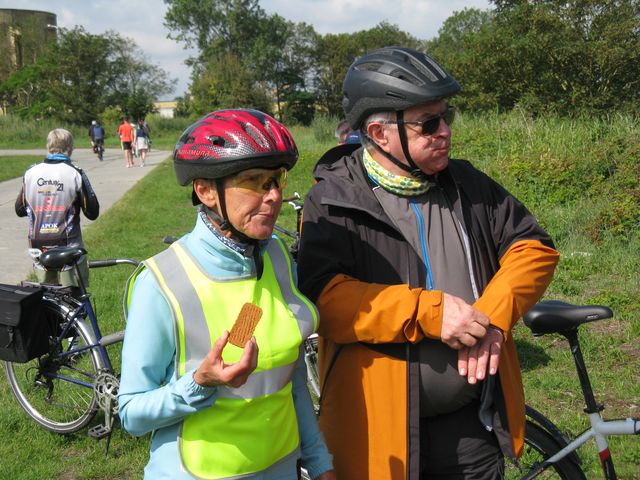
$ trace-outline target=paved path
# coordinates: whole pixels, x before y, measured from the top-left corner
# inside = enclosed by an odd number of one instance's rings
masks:
[[[106,149],[103,161],[99,161],[91,149],[78,149],[73,151],[72,160],[86,172],[100,202],[100,215],[104,214],[122,195],[170,154],[168,151],[154,150],[148,153],[144,168],[136,167],[126,168],[122,150]],[[0,182],[0,283],[15,284],[26,278],[31,269],[32,262],[27,253],[28,245],[27,237],[28,229],[28,218],[15,215],[14,204],[21,187],[22,178]],[[0,150],[0,155],[40,155],[44,158],[45,150]],[[81,225],[83,228],[92,223],[81,213]],[[138,158],[134,161],[139,164]]]

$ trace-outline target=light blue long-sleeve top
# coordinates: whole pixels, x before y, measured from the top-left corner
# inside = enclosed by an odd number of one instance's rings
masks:
[[[135,281],[130,302],[122,354],[121,380],[118,397],[120,419],[125,430],[137,436],[152,432],[150,459],[145,468],[145,479],[193,479],[182,467],[179,456],[177,438],[180,421],[190,414],[216,405],[216,387],[202,387],[193,380],[194,369],[177,380],[174,369],[176,341],[174,331],[174,321],[168,304],[151,272],[143,270]],[[215,277],[233,277],[255,272],[254,260],[242,254],[242,247],[221,236],[205,219],[200,211],[194,230],[180,239],[206,272]],[[306,369],[301,348],[293,380],[292,391],[300,435],[302,463],[313,478],[332,468],[332,460],[317,424],[313,407],[306,385]],[[297,480],[296,455],[290,455],[266,470],[250,478],[261,480],[280,479]],[[274,430],[274,436],[280,433]]]

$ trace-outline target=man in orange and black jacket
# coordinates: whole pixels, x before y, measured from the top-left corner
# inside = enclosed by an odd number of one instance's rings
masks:
[[[448,158],[454,112],[447,100],[461,89],[455,79],[426,54],[411,49],[388,47],[370,53],[352,63],[345,79],[343,105],[352,128],[359,130],[364,146],[344,145],[327,152],[314,171],[316,181],[305,202],[298,270],[301,290],[317,304],[321,315],[319,328],[322,396],[320,424],[332,454],[338,478],[361,479],[500,479],[504,468],[504,455],[515,459],[521,453],[524,435],[524,397],[518,361],[511,330],[516,321],[542,296],[551,279],[559,257],[550,238],[523,205],[496,182],[467,162]]]

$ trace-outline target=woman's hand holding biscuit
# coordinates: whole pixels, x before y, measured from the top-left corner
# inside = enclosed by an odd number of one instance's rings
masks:
[[[194,380],[200,385],[209,387],[223,385],[237,388],[245,384],[249,376],[255,369],[257,365],[258,355],[258,347],[254,336],[245,343],[242,356],[237,363],[225,363],[222,357],[222,352],[228,341],[229,335],[229,331],[224,331],[222,335],[217,340],[194,374]]]

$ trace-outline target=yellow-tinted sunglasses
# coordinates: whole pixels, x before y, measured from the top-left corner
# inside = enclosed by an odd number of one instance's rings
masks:
[[[254,192],[263,195],[268,193],[273,187],[281,191],[286,185],[287,175],[287,169],[283,167],[276,169],[252,169],[243,171],[234,176],[228,178],[228,187],[238,188]]]

